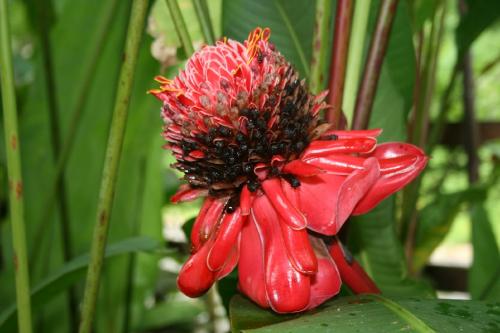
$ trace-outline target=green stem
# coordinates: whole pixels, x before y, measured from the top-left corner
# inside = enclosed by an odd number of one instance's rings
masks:
[[[71,154],[74,142],[83,114],[90,90],[96,73],[97,65],[105,45],[106,40],[111,28],[116,11],[118,0],[111,0],[106,2],[107,7],[104,8],[103,13],[100,19],[97,23],[97,40],[90,54],[89,60],[85,65],[84,76],[78,91],[75,104],[70,108],[71,112],[71,118],[68,127],[67,134],[64,140],[55,168],[55,174],[52,186],[49,189],[47,197],[44,205],[45,209],[41,216],[35,236],[34,244],[30,258],[36,270],[36,265],[41,262],[38,258],[44,238],[46,225],[51,216],[53,207],[56,200],[59,189],[59,184],[63,178],[65,168]]]
[[[325,76],[327,60],[328,48],[330,40],[330,28],[332,8],[332,0],[317,0],[316,7],[315,29],[314,31],[311,60],[310,73],[310,88],[312,93],[317,94],[321,92],[325,87]]]
[[[106,242],[108,233],[110,216],[114,195],[127,118],[128,109],[138,54],[148,6],[148,0],[134,0],[132,5],[122,66],[119,79],[115,103],[106,153],[97,210],[97,216],[91,248],[91,257],[87,277],[82,308],[82,318],[79,333],[87,333],[91,332],[96,305]]]
[[[188,31],[180,9],[177,0],[165,0],[167,5],[178,36],[186,54],[188,58],[194,53],[194,48]]]
[[[215,44],[215,35],[213,30],[212,23],[206,3],[206,0],[192,0],[193,5],[204,37],[205,43],[211,45]]]
[[[389,40],[389,37],[396,12],[398,0],[381,0],[375,31],[371,43],[364,69],[363,78],[361,82],[357,96],[353,118],[352,128],[356,130],[362,129],[366,129],[369,123],[376,90]]]
[[[290,20],[283,7],[281,0],[275,0],[274,3],[291,37],[294,44],[296,50],[299,56],[304,72],[305,76],[308,78],[310,74],[309,69],[308,63],[301,45],[297,35]]]
[[[364,1],[355,1],[352,28],[349,46],[348,57],[346,72],[344,96],[342,106],[343,111],[346,115],[347,119],[352,119],[356,96],[359,82],[361,66],[369,16],[371,0],[366,0]]]
[[[19,141],[17,117],[17,110],[11,49],[11,38],[9,28],[9,16],[7,10],[7,0],[0,0],[0,51],[1,87],[3,107],[4,127],[7,161],[7,167],[9,182],[10,219],[11,221],[14,252],[13,256],[16,281],[16,293],[18,308],[18,318],[19,332],[24,333],[32,333],[31,303],[30,296],[30,288],[26,242],[23,200],[23,187],[21,169],[20,146]]]

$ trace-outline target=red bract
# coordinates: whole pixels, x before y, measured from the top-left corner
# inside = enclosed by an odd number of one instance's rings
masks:
[[[335,238],[327,237],[335,235],[350,215],[365,213],[416,177],[425,166],[427,159],[419,148],[405,143],[388,143],[377,145],[376,138],[382,130],[346,131],[332,129],[318,117],[319,111],[328,107],[323,101],[326,93],[312,96],[293,68],[268,40],[270,30],[257,28],[243,44],[230,40],[204,47],[189,59],[185,69],[173,81],[160,77],[161,88],[151,92],[163,102],[162,115],[165,121],[164,136],[177,161],[173,166],[184,172],[186,182],[172,199],[176,202],[206,197],[192,230],[192,254],[181,270],[177,285],[187,296],[196,297],[208,290],[215,281],[227,275],[239,265],[239,289],[262,307],[270,307],[277,312],[295,312],[313,308],[339,292],[342,279],[356,292],[379,292],[375,285]]]

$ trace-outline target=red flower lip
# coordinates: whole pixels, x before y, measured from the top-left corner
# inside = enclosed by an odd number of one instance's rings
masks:
[[[322,237],[336,235],[349,216],[366,213],[381,201],[413,180],[427,164],[427,158],[421,149],[405,143],[376,143],[381,130],[351,131],[333,130],[319,119],[318,112],[327,107],[323,100],[327,93],[314,96],[308,93],[304,83],[280,53],[268,42],[269,30],[256,29],[243,44],[229,40],[201,49],[187,62],[186,69],[173,80],[157,78],[162,88],[151,92],[163,102],[162,115],[165,121],[164,137],[177,160],[174,166],[185,173],[186,184],[171,198],[173,202],[192,200],[199,197],[206,197],[191,233],[192,254],[179,273],[178,286],[187,296],[196,297],[204,293],[217,280],[227,275],[238,265],[239,289],[259,305],[281,313],[298,312],[313,308],[337,294],[343,280],[354,292],[379,292],[376,287],[359,265],[347,253],[340,243],[333,238],[326,244]]]

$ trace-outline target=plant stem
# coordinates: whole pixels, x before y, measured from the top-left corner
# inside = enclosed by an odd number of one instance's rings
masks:
[[[85,64],[84,76],[80,87],[79,87],[75,104],[70,108],[71,112],[71,118],[68,127],[67,134],[64,140],[55,168],[55,174],[53,184],[49,189],[46,201],[44,205],[45,209],[41,216],[35,236],[34,244],[30,258],[36,270],[36,266],[39,261],[37,256],[39,255],[43,240],[44,231],[52,213],[52,209],[58,193],[59,187],[58,185],[63,178],[65,168],[71,154],[74,141],[80,124],[80,120],[83,115],[89,92],[96,73],[97,65],[100,58],[116,12],[118,0],[111,0],[106,3],[107,7],[103,10],[104,13],[101,18],[97,23],[98,28],[96,34],[98,37],[90,56],[90,60]]]
[[[188,58],[194,53],[194,49],[189,33],[178,4],[177,0],[165,0],[167,5],[178,36],[180,40],[186,54]]]
[[[300,60],[304,71],[305,76],[308,78],[310,74],[308,64],[303,50],[297,35],[293,26],[286,12],[283,7],[282,0],[275,0],[274,3],[291,37]]]
[[[343,111],[349,119],[352,119],[356,95],[359,83],[361,64],[363,57],[363,53],[370,9],[371,0],[366,0],[364,1],[357,1],[355,2],[351,34],[349,46],[347,66],[346,70],[344,94],[342,106]]]
[[[384,58],[388,45],[390,33],[396,12],[398,0],[382,0],[379,11],[374,35],[371,42],[367,60],[365,64],[363,78],[358,93],[353,118],[352,128],[356,130],[368,128],[368,126],[377,86]]]
[[[212,23],[206,2],[206,0],[192,0],[193,5],[204,37],[205,43],[211,45],[215,44],[215,35],[213,29]]]
[[[16,294],[18,309],[18,322],[19,332],[24,333],[32,332],[30,289],[26,242],[25,224],[24,217],[23,187],[17,117],[17,110],[13,72],[10,29],[9,24],[9,15],[7,11],[7,0],[0,0],[0,51],[1,87],[3,107],[4,127],[9,185],[10,218],[11,222],[14,252],[13,257],[16,282]]]
[[[149,0],[134,0],[132,4],[131,13],[127,34],[127,38],[119,80],[105,159],[102,178],[97,211],[97,216],[91,248],[91,257],[87,277],[82,309],[82,318],[79,333],[87,333],[91,332],[96,305],[105,248],[109,227],[109,222],[116,184],[118,170],[122,148],[130,98],[141,39]]]
[[[333,128],[339,128],[342,111],[342,103],[344,88],[345,70],[346,66],[353,8],[353,0],[338,0],[336,10],[334,38],[332,46],[329,81],[328,85],[329,91],[327,102],[330,106],[326,114],[326,120],[332,124]]]
[[[42,53],[44,73],[46,85],[48,106],[50,118],[51,138],[55,163],[59,157],[60,151],[61,135],[59,121],[59,112],[57,100],[56,85],[54,75],[54,68],[52,60],[51,43],[50,44],[48,17],[48,7],[50,3],[43,3],[39,0],[35,3],[37,11],[38,30]],[[60,218],[60,229],[64,262],[68,262],[72,256],[72,246],[70,228],[70,221],[64,179],[64,170],[57,184],[58,192],[58,198]],[[76,291],[73,287],[68,290],[68,309],[70,316],[70,323],[71,331],[76,331],[78,324],[78,308]]]
[[[311,60],[310,73],[310,89],[312,93],[317,94],[321,92],[325,87],[325,78],[324,74],[326,71],[326,62],[328,47],[330,40],[330,28],[332,8],[332,0],[317,0],[316,6],[315,25],[313,39]]]

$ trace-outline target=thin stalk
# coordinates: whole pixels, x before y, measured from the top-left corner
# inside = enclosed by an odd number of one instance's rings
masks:
[[[194,52],[194,48],[188,31],[180,9],[177,0],[165,0],[167,5],[178,36],[183,47],[186,55],[189,58]]]
[[[48,5],[39,0],[36,3],[38,23],[39,26],[37,30],[39,34],[42,53],[45,82],[47,93],[47,98],[51,131],[50,130],[55,163],[59,157],[60,151],[61,134],[59,120],[59,112],[57,100],[57,90],[54,75],[54,70],[49,33],[48,18]],[[58,190],[58,198],[60,218],[60,229],[64,262],[68,262],[72,256],[72,246],[70,230],[70,221],[64,179],[64,171],[57,184]],[[78,323],[77,304],[76,290],[73,288],[68,289],[68,308],[70,316],[71,331],[76,331]]]
[[[79,87],[77,97],[74,105],[70,107],[71,113],[71,118],[68,127],[67,134],[64,140],[55,168],[55,174],[52,186],[49,189],[44,205],[45,209],[41,216],[35,236],[34,244],[30,258],[34,266],[39,262],[38,257],[44,238],[46,223],[51,217],[53,207],[57,197],[59,188],[59,184],[63,178],[65,168],[71,154],[74,142],[87,100],[90,89],[96,73],[97,65],[103,51],[107,37],[109,34],[117,8],[118,0],[111,0],[106,2],[106,6],[100,19],[97,23],[98,28],[96,34],[97,40],[90,54],[89,60],[85,65],[84,76]]]
[[[367,0],[363,1],[355,1],[351,35],[350,39],[346,72],[344,94],[342,106],[343,111],[347,116],[351,120],[354,108],[356,95],[359,83],[361,64],[362,61],[370,9],[371,0]]]
[[[364,69],[363,78],[358,93],[353,118],[352,128],[356,130],[363,129],[368,127],[376,90],[384,58],[388,45],[390,33],[396,12],[398,0],[382,0],[380,6],[375,31],[370,46],[367,60]]]
[[[308,63],[305,56],[304,52],[294,28],[284,8],[281,0],[275,0],[274,3],[287,29],[297,52],[302,66],[303,67],[305,76],[308,78],[310,74],[309,69]]]
[[[317,94],[321,92],[325,87],[325,77],[328,46],[330,42],[330,28],[332,8],[332,0],[317,0],[316,6],[315,23],[312,48],[310,72],[310,89],[312,93]]]
[[[466,152],[468,156],[468,166],[467,164],[469,184],[477,183],[479,179],[479,168],[480,160],[478,155],[479,141],[479,131],[475,115],[475,87],[474,76],[472,66],[472,57],[470,51],[467,51],[464,55],[462,66],[463,78],[463,95],[464,119],[466,138],[464,143]]]
[[[117,92],[106,153],[97,210],[97,216],[92,243],[89,264],[82,308],[82,318],[79,333],[90,333],[94,317],[103,261],[105,247],[109,228],[109,221],[114,195],[124,136],[130,98],[141,39],[148,6],[148,0],[134,0],[132,5],[122,66],[118,83]]]
[[[205,43],[211,45],[215,44],[215,35],[213,29],[212,23],[206,2],[206,0],[192,0],[193,6],[195,10],[202,33],[204,37]]]
[[[342,104],[344,89],[345,71],[346,67],[349,42],[353,8],[353,0],[338,0],[336,10],[334,38],[332,45],[332,53],[330,67],[329,84],[328,82],[329,94],[326,102],[331,106],[326,113],[326,120],[333,125],[334,128],[339,128],[342,111]]]
[[[7,0],[0,0],[0,65],[1,73],[0,77],[3,107],[4,127],[9,185],[10,219],[12,227],[12,232],[14,252],[13,256],[16,284],[16,294],[18,310],[18,322],[19,332],[24,333],[32,332],[30,289],[24,214],[23,184],[22,179],[20,149],[17,118],[17,110],[11,48],[11,38],[9,28],[9,15],[7,11]]]

